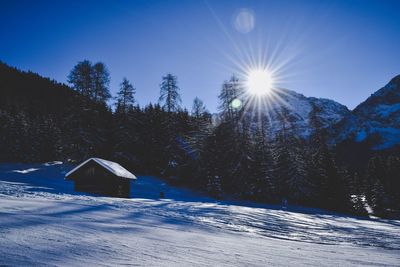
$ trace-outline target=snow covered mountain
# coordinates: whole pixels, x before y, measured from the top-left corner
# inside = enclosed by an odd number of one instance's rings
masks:
[[[376,150],[391,148],[400,144],[400,74],[391,80],[388,84],[373,94],[365,101],[359,105],[339,123],[333,128],[333,135],[336,143],[346,140],[351,140],[359,143],[362,142],[369,142],[372,148]]]
[[[350,112],[347,107],[339,103],[329,99],[311,97],[307,97],[294,91],[286,89],[280,89],[274,91],[271,95],[269,101],[264,105],[262,109],[268,121],[268,132],[275,134],[281,130],[283,126],[283,121],[289,121],[298,135],[303,137],[307,137],[311,134],[312,128],[310,124],[310,117],[313,109],[316,108],[318,111],[316,115],[321,124],[321,128],[327,128],[337,123],[350,114]],[[254,121],[257,122],[258,118],[254,116]],[[248,116],[253,116],[251,111]]]
[[[323,128],[329,129],[332,143],[336,144],[348,140],[358,143],[364,142],[368,142],[370,148],[377,150],[389,149],[400,144],[400,74],[391,80],[388,84],[373,94],[366,100],[356,107],[353,111],[349,111],[346,106],[340,104],[332,100],[312,97],[307,97],[294,91],[284,89],[276,90],[273,94],[273,100],[268,103],[264,108],[266,114],[269,121],[269,133],[278,133],[283,127],[282,119],[283,115],[293,125],[295,130],[298,135],[306,138],[311,134],[312,128],[310,124],[310,117],[314,107],[317,111],[316,115]],[[256,117],[253,121],[257,121]]]

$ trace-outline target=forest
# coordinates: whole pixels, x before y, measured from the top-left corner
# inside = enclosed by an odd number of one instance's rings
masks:
[[[345,155],[351,152],[346,147],[352,148],[351,144],[330,144],[328,130],[322,127],[318,115],[319,109],[316,105],[311,112],[310,135],[307,139],[298,135],[296,127],[284,106],[279,111],[279,131],[273,135],[267,111],[259,113],[256,119],[249,115],[259,110],[243,98],[241,82],[234,75],[222,83],[219,95],[219,114],[211,114],[200,98],[195,98],[190,111],[182,107],[178,77],[170,73],[160,78],[160,98],[144,106],[139,106],[135,98],[136,89],[133,83],[125,78],[121,81],[118,93],[113,98],[109,92],[110,73],[104,63],[94,63],[84,60],[75,65],[68,75],[68,86],[30,72],[24,72],[0,62],[0,162],[43,162],[57,160],[78,163],[90,157],[99,157],[116,161],[136,173],[158,176],[174,184],[192,188],[219,199],[231,198],[266,203],[301,205],[327,209],[332,211],[362,216],[368,215],[366,207],[370,207],[374,215],[389,218],[400,216],[400,154],[380,151],[371,152],[367,159],[356,166],[345,160]]]

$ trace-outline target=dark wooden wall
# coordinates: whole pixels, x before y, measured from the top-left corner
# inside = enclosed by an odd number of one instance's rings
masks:
[[[130,198],[130,179],[122,178],[115,175],[105,169],[100,165],[93,161],[90,161],[85,165],[71,175],[71,179],[74,180],[74,187],[75,191],[84,192],[107,196],[118,197],[123,197]]]

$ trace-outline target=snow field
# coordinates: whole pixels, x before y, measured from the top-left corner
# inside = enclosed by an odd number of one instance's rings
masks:
[[[91,196],[72,191],[72,183],[64,180],[62,176],[73,167],[58,162],[36,165],[12,164],[0,164],[0,265],[21,266],[169,266],[356,266],[364,265],[381,266],[400,266],[400,221],[348,217],[313,209],[289,206],[289,210],[282,210],[277,206],[230,201],[217,201],[187,190],[170,186],[158,179],[150,177],[139,177],[133,186],[132,192],[135,198],[125,199]],[[165,192],[166,199],[158,199],[160,190]]]

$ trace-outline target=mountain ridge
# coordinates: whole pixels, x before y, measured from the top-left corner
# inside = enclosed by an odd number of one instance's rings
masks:
[[[351,112],[347,107],[333,100],[324,98],[310,97],[305,96],[302,94],[289,89],[278,89],[280,90],[275,90],[271,96],[273,99],[266,108],[266,115],[269,121],[269,129],[275,134],[282,130],[282,116],[286,116],[285,119],[289,121],[297,135],[306,138],[312,134],[310,122],[310,117],[313,110],[316,107],[319,111],[317,116],[321,124],[321,128],[328,128],[342,120],[342,119]],[[285,115],[282,113],[289,113]]]
[[[386,85],[375,92],[364,101],[357,106],[353,111],[334,127],[333,134],[336,142],[342,142],[348,139],[352,140],[358,143],[370,142],[371,149],[378,150],[391,148],[400,144],[400,75],[397,75],[389,81]]]

